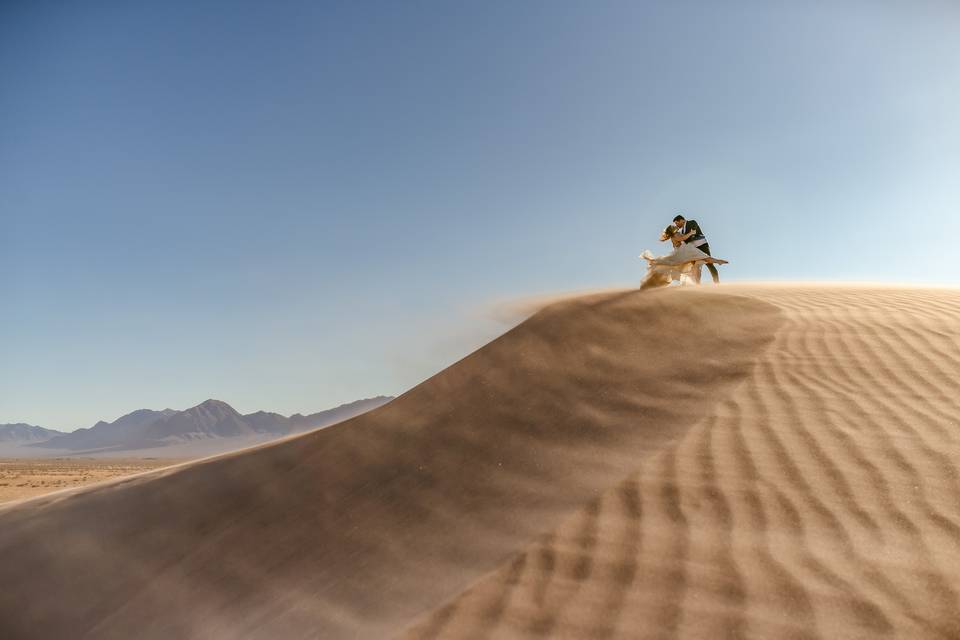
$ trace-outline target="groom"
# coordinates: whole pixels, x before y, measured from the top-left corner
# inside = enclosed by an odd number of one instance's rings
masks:
[[[682,236],[684,243],[690,244],[708,255],[711,255],[709,245],[705,236],[695,220],[686,220],[683,215],[678,215],[674,217],[673,222],[678,232]],[[711,274],[714,283],[719,285],[719,274],[715,265],[711,263],[707,263],[707,267]],[[697,273],[697,283],[700,280],[699,275],[700,263],[696,264]]]

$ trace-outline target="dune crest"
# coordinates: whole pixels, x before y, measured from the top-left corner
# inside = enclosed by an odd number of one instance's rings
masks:
[[[588,296],[551,305],[507,333],[383,407],[334,427],[267,447],[70,494],[42,498],[0,510],[0,580],[11,587],[0,591],[0,636],[19,638],[211,638],[382,637],[391,635],[498,566],[505,559],[644,464],[645,459],[685,433],[746,378],[781,320],[775,306],[748,297],[687,292],[623,292]]]
[[[566,520],[410,627],[404,638],[880,638],[960,638],[960,395],[960,290],[777,285],[723,288],[779,306],[785,318],[772,344],[759,357],[753,374],[697,425]]]

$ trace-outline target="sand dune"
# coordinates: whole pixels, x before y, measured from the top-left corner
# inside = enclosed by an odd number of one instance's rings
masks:
[[[0,510],[0,636],[14,638],[243,637],[266,638],[531,638],[799,638],[960,638],[960,449],[960,291],[873,287],[743,286],[713,289],[609,293],[559,302],[382,408],[329,429],[264,448],[70,494],[40,498]]]
[[[711,414],[620,482],[504,562],[502,566],[411,626],[407,638],[745,638],[960,638],[960,394],[960,291],[822,287],[724,288],[778,306],[785,319],[749,379],[712,410]]]

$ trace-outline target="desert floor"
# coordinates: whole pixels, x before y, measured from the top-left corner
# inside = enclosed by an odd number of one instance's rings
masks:
[[[513,329],[384,406],[330,428],[272,445],[0,507],[0,638],[561,638],[960,639],[960,289],[798,285],[743,285],[587,295],[550,304]]]
[[[144,458],[69,458],[7,459],[0,458],[0,503],[42,495],[54,491],[78,487],[113,478],[144,472],[182,462],[178,459]]]

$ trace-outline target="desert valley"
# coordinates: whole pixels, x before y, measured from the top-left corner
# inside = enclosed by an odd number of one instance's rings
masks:
[[[0,503],[29,497],[177,464],[204,457],[256,446],[295,434],[325,427],[385,404],[392,398],[380,396],[346,404],[309,415],[295,414],[289,417],[263,411],[242,415],[225,402],[211,399],[184,411],[166,410],[136,410],[111,422],[101,421],[90,427],[67,433],[27,424],[0,424]]]

